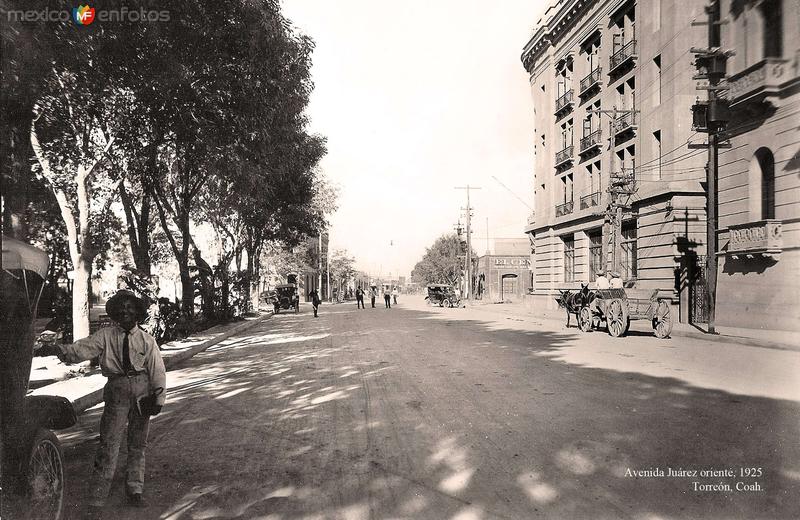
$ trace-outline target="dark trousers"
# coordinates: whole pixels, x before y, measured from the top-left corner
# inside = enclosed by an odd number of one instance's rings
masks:
[[[365,308],[364,301],[363,297],[359,297],[361,298],[357,298],[357,308]]]
[[[375,308],[375,303],[376,299],[375,296],[372,296],[371,299],[371,307],[374,308]]]
[[[313,302],[312,305],[313,307],[314,317],[318,317],[318,312],[319,302]]]
[[[385,304],[386,308],[391,308],[391,299],[390,295],[384,295]]]

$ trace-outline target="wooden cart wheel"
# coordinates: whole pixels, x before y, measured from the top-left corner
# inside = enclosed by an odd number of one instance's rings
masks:
[[[670,303],[665,300],[660,300],[657,305],[657,307],[653,317],[653,327],[656,337],[663,339],[668,338],[671,333],[673,326],[673,321],[671,315]]]
[[[613,337],[619,337],[627,330],[628,320],[627,310],[621,299],[612,299],[609,303],[606,309],[606,317],[608,333]]]
[[[447,308],[451,308],[453,306],[451,301],[448,299],[444,299],[443,302],[443,306]]]
[[[592,332],[592,314],[591,309],[587,306],[582,306],[578,314],[578,326],[582,332]]]

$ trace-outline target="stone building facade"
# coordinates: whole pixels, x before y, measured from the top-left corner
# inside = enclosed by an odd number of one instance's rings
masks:
[[[732,118],[728,124],[730,148],[719,150],[718,199],[719,222],[718,227],[719,262],[718,266],[716,322],[721,325],[799,331],[800,327],[800,7],[795,0],[732,1],[721,0],[721,18],[728,22],[721,27],[721,48],[736,51],[726,64],[727,86]]]
[[[705,28],[692,26],[691,21],[704,18],[703,3],[662,0],[560,0],[549,7],[524,47],[521,60],[529,75],[535,114],[534,156],[535,210],[525,230],[530,235],[534,251],[532,300],[535,305],[552,306],[556,290],[594,281],[599,273],[612,269],[620,271],[628,286],[672,293],[681,321],[689,321],[692,279],[698,275],[696,266],[705,253],[705,151],[688,149],[689,141],[703,141],[703,135],[692,132],[691,107],[698,95],[690,46],[702,46],[706,40]]]

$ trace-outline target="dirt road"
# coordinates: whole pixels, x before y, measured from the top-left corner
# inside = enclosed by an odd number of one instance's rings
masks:
[[[150,508],[137,510],[125,507],[120,470],[107,509],[108,519],[361,519],[698,518],[800,518],[800,422],[797,373],[800,353],[664,341],[642,336],[614,339],[600,333],[584,335],[550,324],[532,323],[471,309],[429,309],[407,298],[394,308],[357,310],[354,304],[323,305],[318,320],[304,307],[299,315],[283,314],[214,347],[169,374],[168,405],[151,426],[146,492]],[[79,426],[62,437],[67,446],[69,518],[79,518],[100,410],[83,415]],[[744,468],[760,468],[760,477],[742,475]],[[739,482],[761,490],[736,490]]]

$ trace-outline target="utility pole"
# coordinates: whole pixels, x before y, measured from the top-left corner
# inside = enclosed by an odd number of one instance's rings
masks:
[[[690,48],[691,52],[695,55],[695,62],[698,72],[692,79],[708,81],[708,85],[698,86],[697,89],[707,91],[707,101],[703,102],[697,101],[693,107],[693,127],[696,131],[708,133],[708,144],[690,144],[688,148],[707,148],[708,154],[706,187],[707,197],[706,216],[707,220],[706,247],[706,297],[708,333],[715,334],[715,321],[717,266],[717,240],[716,233],[718,225],[717,206],[718,150],[721,146],[720,134],[724,132],[729,117],[728,100],[718,96],[718,92],[727,89],[718,83],[725,77],[726,61],[734,52],[720,50],[720,27],[724,22],[720,20],[720,9],[719,0],[713,0],[704,8],[708,18],[705,22],[693,22],[693,25],[706,25],[708,34],[708,47],[704,49]]]
[[[471,299],[471,273],[472,269],[471,264],[471,215],[472,209],[470,203],[470,190],[482,189],[479,187],[472,187],[468,185],[464,187],[455,187],[455,189],[465,189],[467,194],[466,221],[466,238],[467,242],[466,261],[466,282],[465,286],[466,298],[467,300]]]
[[[621,201],[623,195],[630,197],[636,192],[635,175],[634,170],[627,176],[624,170],[624,165],[620,165],[620,173],[615,172],[615,123],[620,115],[631,115],[631,124],[635,123],[636,114],[640,111],[634,108],[629,110],[619,109],[615,106],[610,110],[590,110],[586,112],[611,116],[609,123],[609,148],[610,152],[609,183],[607,190],[609,194],[609,201],[605,214],[605,219],[609,226],[608,233],[608,240],[603,240],[602,255],[604,264],[608,271],[608,242],[611,242],[611,270],[619,272],[622,256],[622,233],[623,207],[628,204]]]
[[[322,296],[321,294],[322,288],[322,231],[320,231],[319,239],[318,264],[318,293],[321,299]]]

